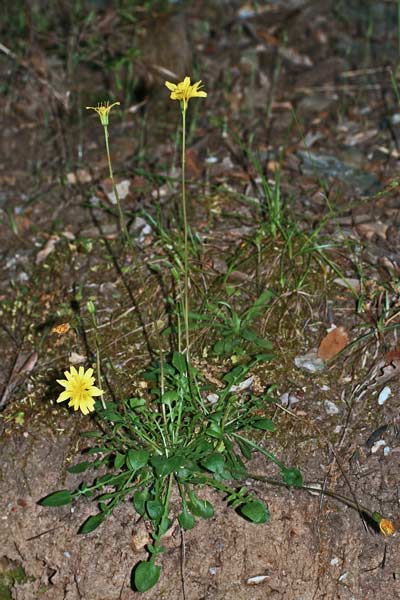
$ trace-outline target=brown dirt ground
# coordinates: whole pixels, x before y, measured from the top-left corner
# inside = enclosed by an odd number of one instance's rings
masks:
[[[156,23],[171,33],[172,62],[177,60],[182,22],[209,94],[205,117],[196,104],[195,132],[190,143],[192,176],[209,182],[203,187],[191,185],[191,221],[207,237],[203,260],[218,276],[235,251],[256,229],[251,205],[238,201],[238,195],[257,196],[250,169],[236,147],[215,130],[211,117],[226,117],[230,126],[263,151],[272,173],[282,144],[288,148],[282,175],[282,192],[309,228],[321,219],[320,182],[301,166],[299,132],[286,133],[295,106],[305,135],[319,135],[311,150],[336,156],[358,171],[357,185],[339,175],[329,180],[328,196],[343,212],[326,230],[340,248],[333,257],[349,277],[358,277],[360,264],[370,287],[365,296],[366,311],[358,316],[348,289],[332,285],[333,274],[315,267],[312,282],[297,292],[292,288],[259,326],[273,340],[278,359],[257,373],[261,388],[276,382],[278,396],[289,391],[300,399],[290,413],[276,410],[277,433],[268,445],[289,464],[299,465],[307,481],[327,481],[328,487],[396,520],[399,509],[399,384],[395,377],[390,380],[391,394],[383,406],[376,401],[383,384],[376,381],[386,352],[397,347],[396,329],[373,335],[317,375],[293,367],[293,359],[317,346],[332,321],[346,327],[353,342],[381,312],[385,300],[391,304],[390,324],[396,324],[398,299],[396,293],[400,261],[400,200],[396,191],[368,200],[369,185],[360,173],[374,176],[381,190],[398,176],[397,109],[386,67],[398,62],[394,2],[293,2],[274,2],[267,11],[240,20],[239,3],[195,2],[173,24]],[[3,355],[2,393],[8,394],[2,415],[0,449],[0,575],[22,566],[26,579],[10,587],[13,600],[126,600],[140,596],[129,588],[131,568],[146,555],[134,550],[131,536],[145,527],[129,504],[120,507],[96,532],[78,537],[77,528],[95,509],[89,501],[57,509],[42,508],[36,501],[55,489],[75,487],[81,479],[65,471],[83,446],[78,433],[88,428],[87,420],[54,406],[55,380],[65,368],[71,351],[90,357],[91,332],[83,339],[74,329],[59,338],[50,332],[54,324],[67,321],[77,326],[77,312],[70,302],[82,291],[82,308],[91,294],[101,306],[102,346],[112,356],[120,383],[113,382],[117,393],[137,388],[140,369],[148,360],[137,310],[132,310],[132,289],[139,307],[153,302],[159,319],[165,317],[157,286],[138,290],[132,263],[118,244],[117,220],[96,206],[87,209],[90,196],[108,202],[99,185],[106,177],[101,135],[87,114],[74,108],[93,102],[93,93],[116,95],[114,81],[85,60],[71,76],[56,50],[55,40],[37,35],[23,60],[1,53],[0,67],[5,83],[2,89],[0,190],[2,275],[0,283],[1,311],[0,345]],[[400,598],[400,557],[397,534],[387,539],[365,525],[357,512],[336,501],[251,481],[250,485],[268,504],[272,517],[267,526],[250,525],[225,505],[220,497],[203,490],[216,506],[215,517],[184,533],[175,525],[165,544],[161,581],[143,597],[153,600],[323,600],[387,600]],[[117,177],[135,183],[125,205],[133,213],[151,207],[157,195],[168,207],[174,203],[174,191],[137,173],[134,154],[145,146],[144,164],[149,173],[166,172],[174,162],[175,115],[154,80],[150,82],[147,114],[128,113],[110,129]],[[264,283],[275,282],[284,245],[278,242],[265,245],[260,276]],[[255,293],[252,262],[237,267],[233,279],[244,302]],[[152,232],[143,242],[143,257],[155,257],[160,248]],[[78,168],[84,168],[89,181],[78,186],[64,180]],[[21,366],[34,351],[33,367],[12,376],[16,359]],[[125,49],[129,29],[115,34],[115,47]],[[111,249],[128,275],[125,281],[108,257]],[[55,243],[42,262],[37,255],[55,234]],[[259,458],[251,470],[260,474],[272,473]],[[288,279],[305,265],[285,262]],[[69,88],[75,103],[69,110],[62,106]],[[219,163],[204,169],[206,155],[216,155]],[[325,402],[334,402],[338,411],[329,415]],[[349,240],[361,250],[353,253],[343,240]],[[109,20],[100,21],[106,39]],[[187,55],[180,65],[183,70],[193,57]],[[251,585],[250,578],[263,575],[262,581]],[[145,132],[138,140],[138,121]],[[270,97],[271,116],[265,112]],[[372,443],[385,439],[381,448]]]

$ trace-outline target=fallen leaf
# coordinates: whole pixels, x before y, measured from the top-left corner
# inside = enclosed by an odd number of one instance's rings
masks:
[[[346,347],[349,341],[348,335],[344,327],[335,327],[324,337],[320,344],[318,351],[318,357],[326,361],[332,358]]]
[[[45,261],[48,256],[54,251],[54,249],[60,238],[56,235],[52,235],[47,241],[45,245],[42,250],[39,251],[36,257],[36,264],[40,264]]]
[[[109,200],[113,205],[117,205],[117,201],[112,181],[109,177],[101,183],[101,187],[103,191],[107,196]],[[118,195],[120,201],[124,200],[128,196],[130,189],[131,181],[127,179],[116,183],[116,187]]]
[[[385,358],[386,364],[389,364],[395,361],[400,362],[400,348],[396,348],[386,353]]]
[[[69,363],[73,365],[80,364],[82,364],[86,362],[86,357],[77,353],[73,351],[72,351],[69,356]]]
[[[66,175],[67,182],[70,184],[74,185],[78,183],[85,184],[83,183],[88,183],[92,181],[92,178],[90,174],[87,170],[83,169],[79,169],[75,172],[71,172]]]
[[[70,324],[68,323],[62,323],[58,325],[53,327],[52,329],[52,333],[55,333],[59,335],[63,335],[68,332],[70,328]]]

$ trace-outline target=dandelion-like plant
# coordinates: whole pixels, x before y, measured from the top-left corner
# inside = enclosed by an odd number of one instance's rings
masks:
[[[182,529],[192,529],[199,518],[210,519],[214,514],[213,504],[197,491],[207,487],[223,494],[230,506],[249,521],[258,525],[269,521],[268,506],[242,482],[250,478],[280,485],[315,490],[313,486],[305,487],[300,471],[295,467],[288,467],[264,447],[265,438],[274,431],[274,422],[265,415],[267,406],[275,401],[267,392],[257,395],[244,385],[256,363],[271,360],[270,346],[250,325],[271,297],[266,290],[246,313],[236,314],[226,302],[219,303],[228,308],[231,318],[218,323],[223,340],[221,352],[245,342],[251,342],[259,350],[221,376],[222,383],[209,400],[209,386],[190,362],[189,305],[189,277],[188,226],[185,189],[186,115],[190,99],[207,95],[199,82],[192,84],[187,76],[183,81],[177,84],[166,82],[172,100],[179,100],[182,116],[182,205],[184,248],[184,294],[178,313],[178,350],[173,349],[166,360],[160,348],[159,362],[151,366],[143,376],[150,386],[137,396],[117,397],[111,401],[103,401],[103,391],[96,387],[92,369],[72,367],[58,383],[65,388],[59,395],[57,402],[69,401],[70,406],[86,415],[94,411],[100,426],[97,431],[87,431],[81,435],[95,439],[95,445],[85,455],[85,459],[67,470],[72,473],[101,470],[101,477],[96,473],[92,482],[83,481],[74,491],[60,490],[39,501],[43,506],[60,506],[73,503],[81,497],[91,497],[97,502],[98,510],[82,524],[79,533],[90,533],[100,526],[121,502],[128,500],[139,515],[151,522],[151,538],[147,544],[148,558],[135,565],[132,572],[132,587],[142,593],[156,585],[162,571],[156,559],[163,552],[162,537],[171,528],[175,514]],[[251,460],[256,451],[274,464],[282,478],[276,481],[249,472],[245,463]],[[124,234],[129,238],[113,177],[108,141],[109,112],[115,104],[90,107],[96,111],[104,128],[108,161]],[[95,304],[90,300],[87,306],[95,332],[97,378],[101,388],[100,354]],[[361,507],[364,512],[376,522],[384,535],[391,535],[395,530],[394,524],[377,513],[368,513]],[[361,510],[359,505],[330,492],[333,497]],[[180,326],[182,311],[185,325],[185,341],[181,339]],[[177,279],[181,288],[182,267],[177,259]],[[263,446],[254,440],[254,432],[263,434]],[[173,490],[177,492],[172,511]]]

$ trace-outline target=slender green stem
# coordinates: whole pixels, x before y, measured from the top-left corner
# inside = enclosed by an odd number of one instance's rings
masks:
[[[101,381],[101,377],[100,356],[100,351],[97,339],[97,333],[96,335],[96,364],[97,378],[99,383],[100,389],[102,386]],[[102,396],[101,394],[100,399],[103,409],[106,409],[105,400],[104,402],[103,394]]]
[[[184,324],[186,348],[186,356],[189,364],[190,352],[189,318],[189,284],[188,261],[188,223],[187,216],[185,171],[186,165],[186,105],[183,103],[182,110],[182,212],[184,231],[184,300],[183,304],[184,312]]]
[[[160,545],[160,541],[161,537],[165,532],[165,524],[169,513],[171,496],[173,480],[174,480],[174,476],[171,472],[168,479],[167,490],[166,489],[165,499],[163,503],[163,512],[158,528],[158,533],[154,545],[154,549],[156,550],[152,555],[149,562],[154,563]]]
[[[96,368],[98,385],[102,388],[101,366],[100,355],[100,347],[98,335],[98,326],[94,303],[92,309],[92,303],[88,306],[94,330],[95,337],[96,357]],[[103,395],[101,395],[100,398],[101,403],[104,410],[106,409],[106,406]]]
[[[248,444],[254,449],[265,455],[268,458],[280,468],[284,470],[286,468],[284,464],[280,461],[272,454],[255,443],[251,440],[241,435],[236,433],[232,433],[231,435],[235,438],[240,440]]]
[[[128,244],[131,245],[131,239],[129,235],[126,223],[119,196],[117,187],[115,183],[113,172],[111,159],[109,145],[108,127],[104,124],[104,130],[106,150],[110,177],[112,184],[113,189],[117,204],[120,222],[120,227],[125,237]]]

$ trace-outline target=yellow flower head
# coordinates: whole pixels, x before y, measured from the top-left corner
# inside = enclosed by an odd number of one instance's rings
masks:
[[[188,102],[191,98],[198,97],[207,97],[207,92],[200,90],[202,86],[200,81],[190,86],[190,77],[185,77],[184,81],[177,84],[172,83],[167,81],[165,83],[166,86],[171,92],[170,98],[174,100],[180,100],[183,104],[183,109],[186,110]]]
[[[68,405],[73,407],[76,412],[79,408],[85,416],[90,412],[94,411],[94,405],[95,403],[94,396],[101,396],[104,392],[93,385],[95,381],[93,374],[93,369],[89,368],[86,372],[81,365],[78,372],[72,365],[69,371],[63,372],[67,380],[57,380],[57,383],[66,388],[57,399],[57,403],[70,399]]]
[[[112,108],[116,105],[120,105],[120,102],[114,102],[114,103],[110,105],[108,100],[106,103],[99,104],[97,107],[86,107],[86,109],[90,109],[96,111],[100,118],[102,126],[108,126],[109,120],[109,113]]]
[[[379,523],[379,527],[382,534],[386,536],[390,536],[394,534],[396,530],[394,524],[391,520],[383,518],[382,518]]]

